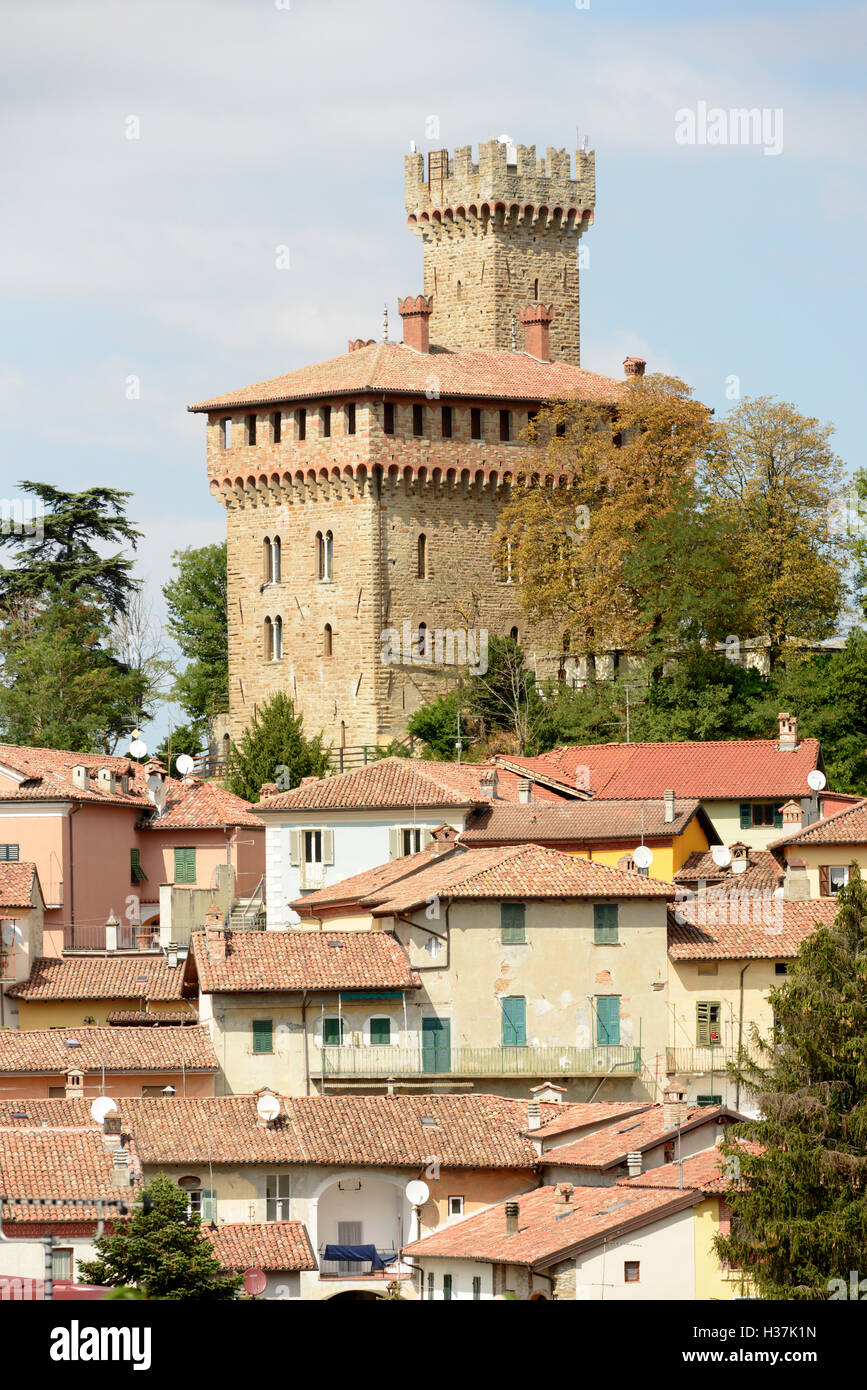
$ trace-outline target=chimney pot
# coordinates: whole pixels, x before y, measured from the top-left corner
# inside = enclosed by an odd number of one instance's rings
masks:
[[[532,800],[532,781],[528,778],[520,778],[517,784],[518,798],[519,804],[530,804]]]
[[[403,340],[405,345],[421,353],[429,353],[430,349],[429,337],[430,321],[433,304],[433,297],[426,297],[421,294],[415,297],[411,296],[398,300],[399,311],[403,321]]]
[[[89,780],[90,776],[88,766],[81,764],[73,765],[72,772],[72,778],[73,784],[77,789],[89,790]]]
[[[664,823],[672,823],[675,818],[675,793],[673,789],[669,789],[664,791]]]
[[[516,1235],[518,1231],[519,1211],[519,1204],[516,1202],[506,1202],[505,1208],[506,1236],[512,1236]]]
[[[627,1165],[629,1177],[639,1176],[643,1170],[643,1155],[641,1151],[630,1151],[627,1155]]]
[[[685,1104],[686,1087],[683,1082],[676,1078],[669,1081],[663,1094],[663,1118],[666,1131],[676,1129],[685,1118],[687,1108]]]
[[[560,1206],[567,1206],[571,1201],[574,1190],[574,1186],[569,1183],[560,1183],[555,1186],[555,1205]]]
[[[550,325],[555,315],[553,305],[545,305],[540,303],[520,309],[520,317],[524,330],[524,353],[546,363],[551,360],[550,347]]]
[[[623,360],[624,373],[626,377],[631,377],[635,378],[645,376],[646,360],[639,357],[629,357]]]
[[[778,716],[779,732],[779,741],[778,745],[779,751],[791,751],[798,748],[798,719],[787,712],[780,712]]]
[[[528,1104],[528,1130],[532,1131],[541,1127],[541,1106],[539,1100],[531,1100]]]

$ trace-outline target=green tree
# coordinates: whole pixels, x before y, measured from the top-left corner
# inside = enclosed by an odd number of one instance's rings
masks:
[[[174,553],[176,576],[163,587],[168,611],[168,629],[187,661],[186,667],[177,676],[172,693],[201,739],[207,730],[208,720],[215,711],[228,706],[228,655],[226,543],[222,542],[198,548],[188,548]]]
[[[37,499],[36,506],[44,510],[32,535],[22,536],[0,528],[0,546],[15,547],[11,568],[0,571],[0,604],[8,610],[20,601],[41,600],[46,592],[74,593],[83,590],[110,614],[124,613],[138,585],[132,576],[133,561],[119,551],[105,556],[96,547],[122,542],[134,549],[142,534],[126,517],[126,504],[132,493],[108,487],[93,487],[77,493],[63,491],[47,483],[23,481],[17,485],[21,491]]]
[[[458,737],[459,719],[462,697],[457,687],[436,697],[413,712],[407,726],[409,734],[421,744],[424,756],[433,760],[450,761],[456,756],[455,745]]]
[[[183,724],[173,728],[156,750],[155,755],[163,763],[170,775],[179,776],[176,767],[177,760],[183,753],[193,757],[200,752],[202,747],[202,736],[197,725]]]
[[[303,714],[295,715],[293,701],[282,691],[276,693],[263,703],[243,733],[240,742],[229,747],[227,779],[229,789],[235,794],[253,802],[258,800],[262,785],[276,781],[280,789],[287,790],[296,787],[304,776],[324,776],[329,770],[329,749],[324,746],[321,733],[308,740],[303,734]]]
[[[736,1070],[743,1085],[755,1092],[761,1118],[740,1124],[727,1134],[721,1151],[736,1164],[727,1196],[732,1212],[731,1234],[715,1238],[718,1255],[744,1272],[745,1279],[762,1298],[824,1300],[849,1280],[849,1270],[867,1270],[867,889],[854,865],[848,886],[840,892],[837,916],[831,927],[820,927],[805,941],[784,983],[769,993],[776,1025],[771,1036],[763,1038],[756,1031]],[[736,1140],[746,1138],[759,1146],[759,1152],[744,1152]]]
[[[82,1279],[92,1284],[134,1288],[153,1298],[172,1300],[224,1301],[233,1299],[243,1280],[243,1275],[223,1272],[208,1239],[204,1238],[199,1215],[189,1211],[187,1195],[167,1176],[160,1174],[153,1178],[142,1191],[143,1204],[130,1221],[112,1234],[99,1237],[94,1242],[98,1255],[94,1260],[78,1262]]]

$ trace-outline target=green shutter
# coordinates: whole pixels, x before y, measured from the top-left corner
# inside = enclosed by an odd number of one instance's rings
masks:
[[[131,884],[137,884],[146,880],[147,876],[141,866],[140,859],[140,849],[136,848],[131,848],[130,853],[130,878]]]
[[[594,905],[594,940],[596,944],[617,943],[619,938],[619,925],[618,904],[598,903]]]
[[[452,1275],[443,1275],[443,1297],[444,1301],[450,1301],[452,1298]]]
[[[526,999],[522,997],[504,997],[502,1001],[502,1040],[504,1046],[526,1046]]]
[[[322,1040],[324,1046],[340,1045],[342,1041],[342,1020],[336,1017],[323,1019],[323,1029]]]
[[[503,903],[501,907],[501,944],[525,943],[526,939],[525,920],[525,905],[521,903]]]
[[[705,1046],[716,1045],[720,1040],[720,1003],[715,1001],[699,1001],[696,1006],[696,1046]]]
[[[481,1300],[481,1277],[477,1276],[472,1279],[473,1300]]]
[[[391,1036],[391,1021],[387,1018],[372,1018],[370,1024],[370,1041],[371,1045],[386,1045],[390,1044]]]
[[[596,1000],[597,1012],[597,1044],[604,1046],[614,1046],[620,1044],[620,1001],[619,996],[598,996]]]
[[[176,847],[174,851],[175,869],[174,884],[194,884],[196,880],[196,852],[195,847]]]
[[[273,1049],[273,1025],[271,1020],[253,1020],[252,1026],[253,1032],[253,1053],[271,1053]]]
[[[211,1189],[202,1189],[201,1196],[201,1205],[200,1214],[202,1224],[216,1222],[217,1212],[216,1197],[215,1190]]]
[[[782,827],[782,810],[781,805],[775,805],[773,809],[773,823],[774,827]]]
[[[752,812],[751,803],[740,803],[740,829],[750,829],[752,825]]]

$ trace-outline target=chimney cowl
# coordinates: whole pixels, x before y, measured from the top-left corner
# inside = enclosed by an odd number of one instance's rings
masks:
[[[482,773],[480,777],[480,790],[482,795],[489,800],[497,799],[498,791],[498,776],[496,768],[486,769]]]
[[[625,376],[635,378],[644,376],[646,367],[646,360],[636,356],[631,356],[623,360],[623,367]]]
[[[505,1203],[504,1213],[505,1211],[506,1236],[515,1236],[518,1232],[518,1225],[520,1208],[518,1202],[510,1201]]]
[[[639,1176],[643,1170],[643,1153],[639,1150],[627,1152],[627,1167],[629,1177]]]
[[[403,321],[404,345],[420,353],[430,353],[429,330],[434,298],[420,295],[398,299],[398,308]]]
[[[532,1100],[528,1102],[528,1132],[541,1128],[541,1103],[537,1100]]]
[[[532,801],[532,781],[528,778],[519,778],[517,784],[518,804],[530,804]]]
[[[554,1199],[556,1205],[563,1206],[568,1205],[571,1201],[575,1187],[571,1183],[565,1182],[555,1184],[555,1194]]]
[[[792,716],[789,712],[779,712],[778,716],[779,734],[778,751],[792,751],[798,748],[798,720],[796,716]]]
[[[547,305],[541,303],[522,308],[519,312],[524,331],[524,354],[548,363],[551,359],[550,344],[550,325],[555,315],[553,304]]]
[[[675,819],[675,793],[673,789],[668,789],[664,791],[664,822],[671,824]]]

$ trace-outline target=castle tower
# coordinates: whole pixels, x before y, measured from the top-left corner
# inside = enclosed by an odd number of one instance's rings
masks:
[[[412,154],[405,159],[405,197],[409,226],[422,239],[424,260],[424,295],[432,299],[431,342],[463,350],[512,351],[520,340],[519,312],[530,303],[552,304],[551,359],[580,365],[579,275],[578,256],[580,238],[592,221],[595,201],[595,157],[592,151],[577,150],[573,177],[568,151],[548,148],[545,159],[536,159],[535,146],[511,146],[501,140],[480,145],[478,163],[473,164],[471,147],[429,152],[426,180],[424,155]]]

